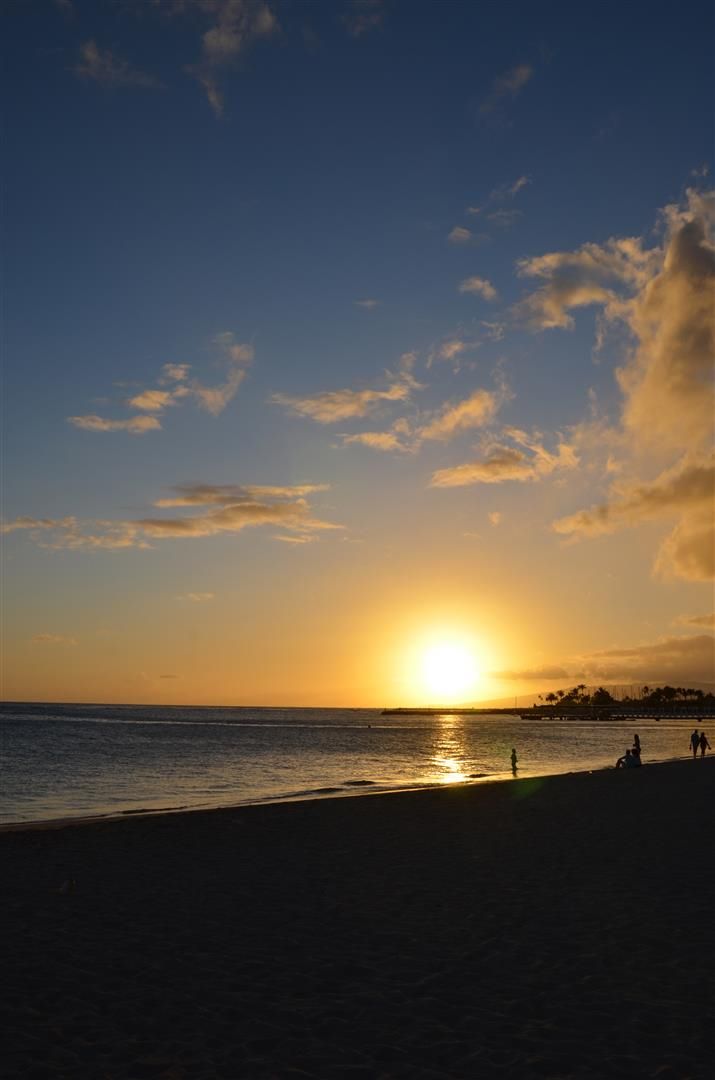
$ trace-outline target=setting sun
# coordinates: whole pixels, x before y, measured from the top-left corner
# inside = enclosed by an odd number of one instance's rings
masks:
[[[450,703],[467,695],[475,688],[479,675],[474,654],[467,644],[458,641],[443,640],[429,644],[420,657],[420,675],[423,688],[432,699]]]

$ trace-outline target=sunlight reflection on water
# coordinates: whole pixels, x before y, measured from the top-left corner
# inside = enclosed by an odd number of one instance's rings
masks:
[[[639,731],[645,762],[688,755],[689,720],[585,722],[523,720],[519,717],[470,716],[448,713],[436,716],[383,717],[375,710],[148,709],[124,707],[66,706],[45,706],[33,714],[28,707],[0,709],[0,764],[4,778],[0,793],[0,821],[9,822],[173,806],[211,806],[330,794],[337,795],[510,777],[510,747],[518,747],[520,777],[612,766]]]

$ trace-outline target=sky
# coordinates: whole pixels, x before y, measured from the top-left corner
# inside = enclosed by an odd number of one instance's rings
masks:
[[[668,4],[388,0],[30,0],[5,6],[3,231],[2,696],[7,699],[234,705],[378,706],[526,696],[573,685],[714,682],[713,491],[715,212],[712,175],[713,6],[693,1],[681,20]]]

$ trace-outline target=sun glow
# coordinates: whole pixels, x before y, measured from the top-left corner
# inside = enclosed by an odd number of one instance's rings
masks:
[[[426,644],[419,659],[419,680],[424,691],[432,702],[445,703],[464,700],[474,690],[479,679],[479,673],[474,652],[467,643],[458,640],[443,639]]]

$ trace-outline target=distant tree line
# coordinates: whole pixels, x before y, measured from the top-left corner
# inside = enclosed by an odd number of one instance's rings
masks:
[[[645,684],[636,696],[625,695],[619,699],[614,698],[608,690],[601,686],[591,692],[584,684],[579,684],[569,690],[560,689],[537,697],[547,705],[584,706],[605,706],[613,704],[632,704],[665,705],[680,702],[686,702],[694,704],[715,704],[715,695],[711,692],[706,693],[700,689],[666,686],[651,688]]]

